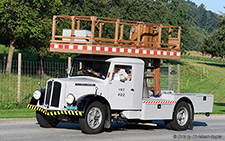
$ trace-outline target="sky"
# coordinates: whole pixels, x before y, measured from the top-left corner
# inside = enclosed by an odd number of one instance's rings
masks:
[[[222,13],[225,13],[225,9],[223,8],[225,5],[225,0],[191,0],[191,1],[196,3],[198,6],[202,3],[204,4],[207,10],[209,10],[218,14],[222,14],[218,11],[224,12]]]

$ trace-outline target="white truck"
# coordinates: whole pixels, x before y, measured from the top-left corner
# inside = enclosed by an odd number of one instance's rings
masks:
[[[185,130],[189,128],[193,128],[194,113],[207,113],[212,112],[213,104],[213,95],[209,94],[178,94],[171,91],[162,91],[160,95],[154,95],[154,91],[148,90],[146,81],[147,77],[145,77],[147,69],[143,60],[138,58],[116,57],[107,59],[101,56],[94,56],[78,57],[73,59],[73,64],[69,73],[69,77],[65,78],[51,79],[47,81],[47,85],[45,90],[36,90],[33,95],[33,98],[27,107],[36,110],[36,118],[41,127],[55,127],[60,122],[79,122],[83,132],[88,133],[99,133],[104,128],[110,128],[110,124],[113,119],[124,121],[130,123],[147,122],[153,120],[164,120],[167,128],[177,130]],[[100,76],[90,72],[93,63],[101,61],[101,70],[104,75]],[[114,77],[118,70],[117,69],[118,65],[120,69],[119,79],[115,80]],[[127,81],[124,74],[126,74],[131,78]],[[82,64],[80,70],[76,70],[80,64]]]
[[[180,59],[181,54],[180,49],[180,39],[181,27],[124,20],[89,16],[53,16],[53,23],[52,38],[50,46],[50,51],[55,52],[75,53],[84,54],[74,58],[72,62],[72,66],[68,70],[68,78],[54,78],[47,81],[46,89],[36,90],[33,94],[31,101],[27,108],[36,110],[36,118],[41,127],[55,127],[60,122],[79,122],[81,128],[83,132],[92,134],[101,132],[105,128],[110,128],[111,121],[123,121],[128,124],[147,123],[153,120],[164,120],[167,128],[175,130],[193,129],[194,113],[206,113],[207,116],[213,109],[213,100],[214,96],[210,94],[182,94],[167,90],[160,90],[160,59]],[[72,19],[71,30],[63,29],[63,36],[57,34],[56,25],[61,26],[59,23],[64,19]],[[112,39],[103,37],[107,31],[104,31],[104,25],[112,24],[115,29],[115,35]],[[91,26],[89,31],[85,30],[81,30],[81,22]],[[130,39],[124,37],[125,31],[129,31]],[[146,63],[150,58],[153,65],[151,67]],[[149,80],[153,80],[154,86],[148,86]],[[147,73],[152,69],[154,73]],[[168,34],[164,34],[167,30]],[[58,17],[61,20],[57,21]],[[75,31],[75,24],[77,25]],[[89,24],[85,23],[92,22]]]

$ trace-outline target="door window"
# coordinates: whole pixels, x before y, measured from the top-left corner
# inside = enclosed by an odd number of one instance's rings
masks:
[[[113,73],[112,80],[120,81],[122,82],[131,81],[132,79],[132,68],[131,66],[123,65],[115,65]]]

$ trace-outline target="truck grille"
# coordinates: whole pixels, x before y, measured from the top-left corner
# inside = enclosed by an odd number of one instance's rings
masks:
[[[61,88],[61,83],[57,82],[55,82],[49,81],[47,84],[46,96],[45,105],[50,105],[56,107],[60,106],[59,105],[59,103]],[[50,101],[51,99],[51,103]]]

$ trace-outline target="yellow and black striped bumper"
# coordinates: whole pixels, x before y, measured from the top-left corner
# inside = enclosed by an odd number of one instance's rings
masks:
[[[63,110],[51,111],[47,111],[44,109],[35,105],[28,104],[27,107],[29,109],[31,109],[42,112],[43,113],[48,116],[52,116],[67,115],[78,116],[82,117],[83,116],[83,112],[79,111],[67,111]]]

